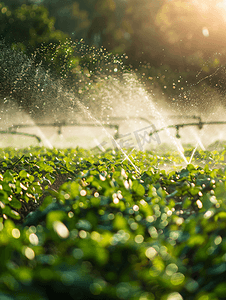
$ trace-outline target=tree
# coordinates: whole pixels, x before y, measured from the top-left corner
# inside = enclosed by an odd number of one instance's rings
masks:
[[[158,65],[162,62],[164,54],[162,51],[165,45],[161,37],[158,27],[155,26],[155,20],[157,15],[163,4],[163,0],[156,1],[144,0],[136,1],[138,0],[129,0],[128,3],[123,20],[124,23],[127,24],[128,34],[130,38],[130,42],[129,47],[125,50],[129,57],[129,61],[135,66],[139,66],[140,62],[150,62],[151,64]]]
[[[76,1],[72,0],[66,0],[62,1],[58,0],[53,1],[51,0],[45,0],[41,2],[48,10],[51,16],[55,18],[56,22],[55,23],[55,28],[60,30],[68,34],[74,40],[84,38],[86,38],[87,32],[91,22],[92,16],[94,12],[94,6],[93,2],[97,0]]]
[[[22,6],[17,8],[14,10],[10,10],[4,3],[0,3],[0,36],[1,40],[4,40],[6,44],[13,45],[19,44],[19,47],[26,52],[33,52],[37,48],[43,43],[48,44],[52,42],[59,43],[59,41],[66,40],[67,35],[61,31],[55,30],[54,23],[54,18],[50,18],[48,11],[44,6],[30,5],[23,4]]]

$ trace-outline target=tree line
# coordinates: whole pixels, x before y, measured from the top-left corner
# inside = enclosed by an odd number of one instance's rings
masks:
[[[189,86],[201,83],[213,88],[217,88],[220,92],[224,93],[226,40],[223,38],[226,27],[226,14],[222,8],[218,6],[218,0],[196,1],[179,0],[175,1],[161,0],[89,0],[85,1],[79,0],[52,1],[48,0],[7,0],[7,6],[2,2],[0,6],[0,38],[15,49],[20,49],[29,55],[36,51],[37,61],[42,59],[45,53],[45,63],[49,66],[54,55],[55,63],[55,70],[62,73],[72,65],[78,66],[88,62],[87,57],[76,55],[63,46],[57,50],[57,45],[62,45],[68,39],[74,41],[83,39],[85,43],[91,47],[95,46],[98,49],[102,47],[108,52],[119,56],[124,55],[127,59],[123,61],[128,67],[139,71],[142,77],[152,85],[158,85],[168,94],[182,93],[179,87],[178,79],[183,78],[183,85]],[[59,66],[59,61],[71,61],[63,71]],[[89,63],[89,67],[96,65]]]

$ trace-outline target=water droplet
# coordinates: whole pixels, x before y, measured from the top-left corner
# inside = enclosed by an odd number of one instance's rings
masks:
[[[31,244],[36,245],[38,245],[39,241],[39,240],[36,234],[35,233],[31,233],[29,236],[29,240]]]
[[[12,236],[17,239],[20,238],[20,230],[16,228],[15,227],[12,231]]]
[[[24,251],[25,256],[29,259],[32,260],[35,258],[35,252],[30,247],[26,247]]]
[[[55,221],[53,224],[53,227],[54,229],[61,238],[67,238],[69,236],[69,232],[67,228],[63,223],[59,221]]]
[[[207,27],[203,27],[202,29],[202,33],[205,37],[209,37],[209,31]]]
[[[156,248],[155,250],[153,247],[149,247],[145,252],[145,254],[150,260],[154,258],[157,254]]]

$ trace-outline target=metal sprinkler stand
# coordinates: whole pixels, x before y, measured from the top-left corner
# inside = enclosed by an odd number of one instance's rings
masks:
[[[21,135],[23,136],[35,138],[38,142],[39,143],[41,143],[41,138],[38,136],[34,134],[32,134],[20,132],[9,130],[7,131],[0,131],[0,134],[8,134],[17,135]]]
[[[119,133],[120,123],[127,121],[127,119],[123,117],[110,117],[100,121],[99,120],[95,123],[68,123],[64,120],[59,122],[47,123],[22,124],[15,124],[10,127],[4,131],[0,131],[0,134],[6,134],[21,135],[35,138],[39,143],[43,140],[38,135],[22,132],[18,132],[17,129],[25,128],[38,127],[53,127],[58,128],[57,131],[58,135],[62,134],[63,127],[100,127],[115,128],[114,139],[118,139],[120,137]],[[154,134],[162,131],[169,128],[176,128],[176,138],[181,138],[181,137],[179,132],[180,128],[191,126],[197,126],[200,131],[204,125],[219,125],[226,124],[226,121],[221,121],[203,122],[200,116],[190,115],[184,115],[186,116],[178,115],[167,116],[168,119],[193,119],[198,120],[198,122],[184,123],[180,123],[172,125],[169,125],[153,131],[148,135],[152,136]],[[149,119],[142,117],[133,117],[135,118],[130,117],[128,120],[136,120],[151,124],[150,119],[158,119],[155,117],[150,115]],[[105,122],[109,122],[111,121],[114,122],[109,124]]]
[[[179,126],[176,125],[175,127],[176,129],[176,138],[178,138],[178,139],[182,137],[179,135]]]
[[[117,124],[105,124],[83,123],[67,123],[64,121],[60,121],[62,122],[46,123],[24,124],[15,124],[11,127],[10,127],[5,131],[0,131],[0,134],[15,134],[27,136],[31,137],[35,137],[39,142],[40,143],[41,142],[41,138],[34,134],[24,133],[16,131],[18,129],[22,128],[41,127],[55,127],[59,129],[57,131],[58,135],[62,134],[62,128],[65,127],[74,127],[72,126],[81,127],[101,127],[114,128],[115,130],[114,138],[117,139],[119,138],[119,125]]]
[[[155,133],[156,133],[160,132],[169,128],[175,128],[176,130],[176,138],[181,138],[180,134],[179,133],[179,129],[184,127],[193,126],[197,126],[200,131],[202,129],[204,125],[225,125],[226,123],[226,121],[215,121],[205,122],[201,121],[201,119],[199,116],[199,122],[195,123],[196,122],[188,123],[182,123],[171,125],[166,126],[151,132],[149,135],[150,136],[151,136]]]

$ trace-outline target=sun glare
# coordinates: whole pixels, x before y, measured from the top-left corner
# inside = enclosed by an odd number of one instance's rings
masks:
[[[224,51],[226,47],[225,35],[226,25],[226,0],[221,1],[205,0],[196,0],[184,1],[180,0],[170,1],[165,0],[164,4],[159,11],[156,18],[156,25],[160,30],[163,40],[168,42],[170,51],[176,55],[180,55],[189,56],[195,53],[202,53],[205,57],[209,57],[211,53]]]
[[[221,8],[225,10],[226,10],[226,0],[224,0],[222,1],[218,3],[217,2],[217,7]]]

